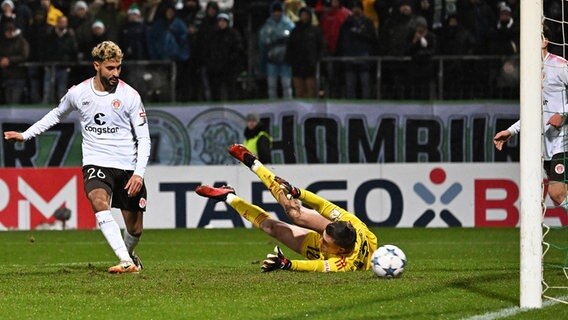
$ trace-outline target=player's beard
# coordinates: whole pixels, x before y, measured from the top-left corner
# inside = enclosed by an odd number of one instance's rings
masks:
[[[101,75],[100,76],[100,80],[106,91],[111,91],[115,89],[118,84],[119,80],[119,77],[112,77],[108,78]]]

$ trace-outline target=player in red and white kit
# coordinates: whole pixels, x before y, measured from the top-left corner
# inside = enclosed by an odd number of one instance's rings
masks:
[[[137,273],[142,267],[140,260],[134,253],[134,249],[138,243],[143,230],[143,213],[146,207],[146,190],[143,179],[150,152],[151,145],[147,120],[143,104],[137,91],[119,79],[123,54],[120,48],[112,41],[104,41],[92,49],[93,64],[96,75],[71,88],[61,100],[59,105],[22,133],[10,131],[4,133],[4,139],[11,141],[27,141],[39,135],[64,119],[71,111],[77,111],[80,115],[80,122],[83,139],[82,144],[84,188],[87,196],[95,213],[97,222],[103,234],[120,261],[120,263],[107,269],[111,273]],[[121,209],[126,227],[123,239],[119,226],[111,214],[110,207]]]
[[[568,129],[566,125],[568,116],[567,103],[568,71],[568,61],[563,58],[548,52],[549,37],[550,30],[543,25],[542,51],[543,63],[542,97],[543,101],[543,122],[544,144],[543,153],[544,161],[543,165],[549,181],[548,192],[552,200],[568,211],[566,166],[568,165]],[[501,150],[505,142],[520,132],[521,122],[517,121],[507,129],[497,133],[494,138],[494,143],[497,149]]]

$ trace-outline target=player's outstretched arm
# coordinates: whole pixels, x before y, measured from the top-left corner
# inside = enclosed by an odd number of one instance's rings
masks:
[[[11,131],[8,131],[4,132],[4,139],[8,141],[17,142],[25,141],[24,140],[23,135],[19,132]]]
[[[512,136],[510,131],[508,130],[502,130],[495,135],[493,139],[494,144],[497,150],[502,150],[503,146],[506,142],[510,140],[511,136]]]

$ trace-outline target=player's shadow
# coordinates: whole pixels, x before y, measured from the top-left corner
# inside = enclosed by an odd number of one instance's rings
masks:
[[[446,291],[451,288],[455,288],[471,292],[496,300],[508,302],[514,305],[518,302],[518,298],[514,296],[493,291],[480,286],[485,283],[493,283],[495,279],[508,280],[512,281],[518,279],[518,274],[508,270],[499,269],[499,272],[470,277],[464,277],[455,281],[445,284],[436,286],[427,285],[421,288],[417,287],[412,292],[410,297],[408,290],[402,290],[397,294],[393,291],[388,298],[382,299],[378,299],[371,294],[368,299],[359,300],[355,303],[344,304],[340,304],[335,301],[333,307],[322,308],[318,307],[311,310],[301,309],[295,314],[288,314],[271,318],[269,319],[278,320],[304,318],[307,314],[311,317],[322,317],[339,312],[343,314],[352,310],[353,313],[349,315],[349,319],[366,318],[368,317],[358,316],[358,310],[362,304],[367,305],[376,305],[379,311],[381,306],[392,302],[398,302],[412,298],[426,297],[430,296],[434,293]],[[381,315],[380,319],[401,319],[417,317],[428,319],[436,319],[440,318],[440,314],[435,311],[430,313],[419,310],[415,312],[411,309],[403,311],[401,310],[397,311],[397,315],[392,317]],[[462,316],[466,310],[456,309],[454,310],[444,310],[444,317],[453,315]],[[386,281],[382,279],[377,279],[374,275],[365,281]],[[396,279],[387,281],[399,281]],[[487,268],[482,271],[488,272]]]

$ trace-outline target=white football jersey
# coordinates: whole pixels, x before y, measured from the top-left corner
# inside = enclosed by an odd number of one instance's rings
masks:
[[[556,113],[563,114],[568,114],[567,96],[568,78],[568,61],[563,58],[553,54],[548,53],[544,59],[543,64],[542,96],[543,116],[544,143],[543,156],[545,160],[549,160],[556,154],[568,151],[568,143],[566,135],[568,132],[566,124],[559,129],[557,129],[547,123],[550,117]],[[514,136],[520,132],[520,122],[518,121],[508,129]]]
[[[24,139],[28,140],[44,132],[65,118],[71,111],[76,110],[79,114],[83,139],[82,143],[83,165],[91,165],[128,170],[134,170],[137,175],[143,177],[150,153],[150,140],[147,120],[143,104],[137,91],[121,80],[113,92],[102,92],[94,89],[94,78],[90,78],[71,88],[61,100],[58,106],[52,110],[23,133]]]

